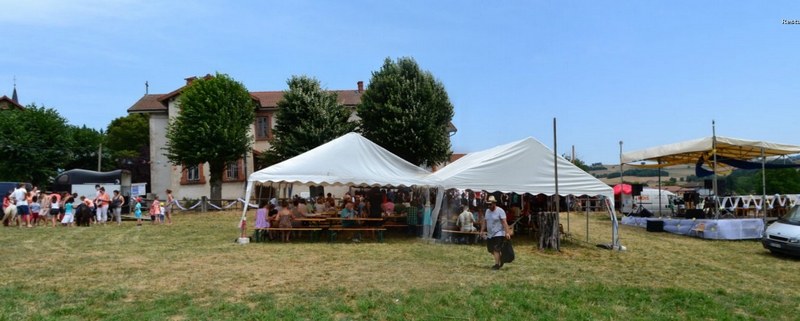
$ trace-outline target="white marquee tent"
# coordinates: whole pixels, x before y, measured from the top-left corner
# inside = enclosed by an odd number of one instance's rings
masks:
[[[493,191],[539,194],[555,195],[554,151],[532,137],[528,138],[482,151],[471,153],[432,174],[431,179],[446,188],[452,188]],[[613,188],[597,179],[559,155],[558,160],[558,194],[563,195],[585,195],[594,196],[603,195],[613,201],[614,195]]]
[[[522,140],[469,154],[430,175],[432,184],[436,183],[445,188],[454,188],[493,192],[498,191],[506,193],[514,192],[519,193],[544,194],[552,197],[556,192],[554,151],[530,136]],[[559,155],[557,157],[558,175],[558,194],[562,196],[569,195],[603,196],[609,200],[612,210],[614,206],[614,189]],[[613,227],[616,232],[616,220]]]
[[[406,161],[360,135],[356,133],[349,133],[302,154],[277,164],[255,172],[249,176],[245,196],[248,205],[254,182],[342,185],[369,186],[429,186],[428,176],[430,172]],[[246,220],[247,207],[245,207],[242,216],[242,222]]]

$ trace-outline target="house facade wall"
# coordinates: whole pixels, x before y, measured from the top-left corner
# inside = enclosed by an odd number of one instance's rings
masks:
[[[168,114],[163,113],[152,113],[149,118],[150,142],[150,153],[151,157],[150,161],[151,177],[151,184],[150,189],[152,193],[156,193],[162,200],[166,195],[165,190],[173,187],[171,178],[172,172],[172,166],[167,158],[163,149],[167,144],[166,132],[168,120]]]

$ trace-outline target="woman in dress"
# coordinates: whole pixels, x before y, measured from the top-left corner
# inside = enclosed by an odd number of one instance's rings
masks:
[[[292,228],[292,222],[295,218],[292,212],[289,208],[289,204],[285,199],[281,203],[281,209],[277,215],[277,219],[279,223],[279,228]],[[289,243],[289,239],[290,231],[282,231],[282,238],[284,242]]]

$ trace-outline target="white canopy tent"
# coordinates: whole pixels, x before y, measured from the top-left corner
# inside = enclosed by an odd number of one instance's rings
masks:
[[[258,182],[341,185],[370,186],[428,186],[428,176],[430,172],[406,161],[360,135],[356,133],[347,134],[290,159],[255,172],[249,176],[245,194],[245,200],[248,205],[254,183]],[[244,207],[240,225],[246,220],[247,206]]]
[[[794,154],[800,153],[800,146],[762,141],[750,140],[720,136],[712,136],[703,138],[649,148],[630,152],[622,153],[621,158],[622,163],[628,163],[640,161],[658,161],[666,166],[677,164],[695,164],[697,160],[715,149],[717,150],[717,156],[740,160],[747,160],[755,158]]]
[[[532,137],[482,151],[471,153],[432,174],[432,182],[437,182],[442,188],[454,188],[493,192],[544,194],[550,196],[556,195],[554,151]],[[613,188],[597,179],[558,154],[557,158],[558,194],[579,196],[583,195],[594,196],[602,195],[608,199],[613,210],[614,194]]]
[[[712,167],[714,176],[713,183],[713,191],[715,202],[717,198],[717,157],[743,161],[761,157],[762,163],[762,204],[766,203],[766,179],[764,173],[766,157],[796,154],[800,153],[800,146],[794,145],[720,136],[713,135],[708,137],[670,144],[639,150],[620,154],[621,164],[644,161],[655,161],[657,165],[644,165],[648,167],[662,167],[680,164],[696,164],[700,158],[713,157]],[[766,215],[764,215],[765,227],[766,225]]]

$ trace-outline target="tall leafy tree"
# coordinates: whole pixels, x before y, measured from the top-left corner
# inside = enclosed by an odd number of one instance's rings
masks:
[[[107,131],[107,145],[117,164],[117,168],[130,171],[133,182],[146,182],[149,187],[151,182],[150,173],[150,166],[149,161],[150,157],[149,142],[149,122],[147,114],[132,114],[114,119],[108,126]]]
[[[373,72],[368,88],[362,95],[357,111],[360,118],[359,127],[364,136],[402,158],[416,165],[432,165],[449,160],[451,152],[449,137],[446,129],[455,114],[443,84],[435,78],[430,72],[421,70],[414,58],[402,57],[395,62],[387,58],[379,71]]]
[[[566,154],[562,154],[562,157],[571,162],[576,166],[585,171],[585,172],[589,172],[590,168],[584,161],[577,157],[576,156],[574,161],[573,161],[571,156]]]
[[[126,116],[117,118],[111,121],[107,128],[107,146],[111,152],[114,158],[128,158],[139,157],[140,151],[144,146],[149,146],[149,123],[147,114],[130,114]]]
[[[290,89],[283,92],[283,99],[277,103],[276,125],[273,131],[275,137],[271,144],[270,148],[265,154],[265,164],[270,165],[291,158],[355,130],[356,123],[348,121],[352,111],[338,101],[338,93],[324,90],[317,79],[304,76],[294,76],[287,81]]]
[[[100,158],[101,171],[108,171],[116,168],[116,164],[108,151],[104,146],[102,151],[100,145],[105,145],[106,135],[103,131],[87,127],[84,125],[80,127],[76,126],[69,126],[67,132],[72,138],[72,145],[69,150],[71,156],[64,166],[65,169],[83,169],[95,171],[98,170],[98,153],[100,153]]]
[[[800,173],[797,169],[791,168],[785,168],[783,169],[769,169],[765,171],[766,185],[766,195],[795,193],[800,190]],[[755,194],[761,194],[763,190],[762,188],[763,184],[761,170],[757,170],[752,180],[756,182],[756,189]]]
[[[26,106],[26,110],[6,110],[0,111],[0,156],[0,177],[4,180],[30,182],[36,185],[47,186],[57,174],[56,168],[63,168],[73,154],[74,141],[72,135],[68,135],[70,127],[65,119],[55,109],[37,106],[33,104]]]
[[[227,163],[235,162],[251,150],[253,139],[249,132],[254,120],[255,103],[246,87],[225,74],[216,73],[214,77],[198,79],[184,89],[180,98],[180,113],[168,124],[167,133],[166,156],[174,165],[191,166],[208,163],[210,172],[210,197],[216,200],[221,199],[221,192],[222,177]]]

